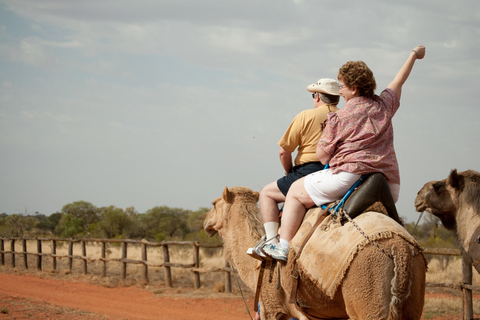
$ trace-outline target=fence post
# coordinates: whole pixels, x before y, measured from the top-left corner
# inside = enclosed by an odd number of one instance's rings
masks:
[[[231,276],[231,272],[230,271],[226,271],[225,274],[225,292],[230,293],[232,292]],[[228,261],[226,259],[225,262],[225,268],[228,269],[230,268],[230,265]]]
[[[86,242],[85,240],[81,240],[82,251],[83,263],[83,272],[85,276],[87,273],[87,267],[86,250]]]
[[[102,273],[102,277],[106,277],[106,259],[105,261],[106,255],[106,245],[105,241],[102,241],[101,244],[101,257],[103,262]]]
[[[169,255],[169,251],[167,243],[162,245],[164,257],[164,266],[165,278],[166,286],[171,287],[173,286],[171,272],[171,268],[169,264],[170,260]]]
[[[69,259],[69,270],[70,274],[72,272],[73,264],[73,241],[71,238],[69,241],[68,251]]]
[[[146,243],[142,241],[141,248],[142,254],[143,268],[143,278],[146,285],[149,282],[148,275],[147,255],[147,245]]]
[[[463,294],[463,320],[473,320],[473,307],[472,294],[472,290],[464,287],[462,288]],[[473,278],[471,261],[469,257],[467,256],[465,252],[462,252],[462,262],[463,284],[466,285],[472,285],[472,278]]]
[[[193,256],[195,268],[197,268],[198,269],[200,265],[199,258],[199,247],[200,249],[198,242],[194,242],[193,245]],[[200,287],[200,274],[198,271],[194,271],[194,285],[195,289],[201,288]]]
[[[37,239],[37,251],[38,255],[37,260],[37,270],[41,271],[42,269],[42,243],[40,239]]]
[[[5,264],[4,251],[4,239],[0,239],[0,261],[2,266],[6,265]]]
[[[125,260],[127,259],[127,243],[124,241],[123,240],[121,245],[122,255],[122,263],[121,276],[122,280],[124,280],[126,279],[126,275],[127,263]]]
[[[57,240],[53,239],[51,241],[51,246],[52,262],[52,266],[53,270],[56,270],[57,266],[57,261],[55,256],[56,254],[56,241]]]
[[[12,261],[11,263],[13,268],[15,268],[15,239],[12,238],[11,241],[10,245],[11,247],[12,257]]]
[[[25,269],[29,270],[28,269],[28,265],[27,248],[27,241],[26,239],[22,239],[23,245],[23,251],[24,257],[23,255],[24,261],[24,263]]]

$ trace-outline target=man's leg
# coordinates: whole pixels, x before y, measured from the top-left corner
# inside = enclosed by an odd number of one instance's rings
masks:
[[[278,187],[276,180],[263,188],[260,194],[260,210],[266,233],[266,239],[272,239],[271,243],[276,243],[278,239],[274,238],[278,234],[279,220],[279,214],[278,203],[285,202],[285,197]]]

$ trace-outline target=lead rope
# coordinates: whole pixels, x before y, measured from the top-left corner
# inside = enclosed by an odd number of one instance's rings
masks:
[[[240,283],[238,279],[238,273],[236,269],[232,266],[232,269],[236,272],[237,276],[235,277],[237,281],[237,284],[243,300],[248,314],[251,320],[253,320],[252,316],[251,315],[246,301],[242,290],[241,287]]]
[[[413,234],[421,219],[424,213],[424,211],[422,211],[412,232],[411,233],[413,237]]]

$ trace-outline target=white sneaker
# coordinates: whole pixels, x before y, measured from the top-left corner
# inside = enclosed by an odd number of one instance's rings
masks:
[[[265,242],[266,238],[267,237],[263,236],[261,238],[254,247],[247,249],[247,254],[254,258],[262,261],[265,260],[271,260],[271,258],[265,255],[261,250],[261,248]]]
[[[286,262],[288,261],[288,258],[289,248],[283,248],[280,243],[273,244],[269,243],[265,243],[260,250],[264,253],[268,256],[269,256],[277,260],[280,260]]]
[[[260,251],[257,251],[255,247],[251,247],[253,248],[249,248],[246,253],[252,257],[254,258],[262,261],[266,259],[268,257]]]

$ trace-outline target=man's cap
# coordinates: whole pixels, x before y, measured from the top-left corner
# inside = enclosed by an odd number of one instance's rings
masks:
[[[325,78],[321,78],[323,79],[320,79],[315,83],[307,86],[307,90],[311,92],[318,92],[339,96],[339,85],[337,81],[333,79]]]

